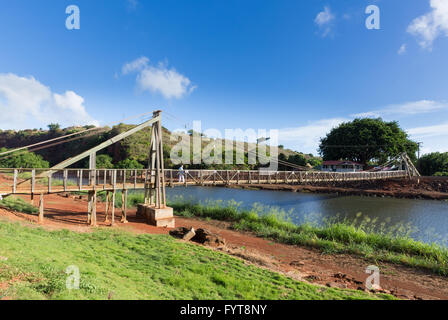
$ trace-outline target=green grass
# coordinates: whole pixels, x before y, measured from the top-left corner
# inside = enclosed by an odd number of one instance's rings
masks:
[[[242,261],[220,252],[211,250],[204,247],[179,241],[165,235],[136,235],[121,231],[100,229],[90,233],[77,233],[65,230],[51,232],[41,229],[0,221],[0,256],[5,257],[0,260],[0,298],[6,296],[15,299],[107,299],[109,295],[114,299],[368,299],[393,298],[386,295],[372,295],[362,291],[344,290],[313,285],[293,280],[280,274],[246,264]],[[81,277],[79,290],[68,290],[65,286],[67,275],[64,270],[71,265],[79,267]]]
[[[38,212],[38,208],[28,203],[22,199],[16,197],[10,196],[0,201],[0,207],[15,211],[20,212],[31,214],[34,214]]]
[[[383,224],[375,227],[375,221],[346,221],[342,222],[326,221],[320,226],[309,223],[305,223],[301,225],[296,225],[286,219],[287,213],[274,209],[262,214],[259,206],[255,206],[252,210],[241,210],[236,202],[213,201],[202,204],[195,204],[182,200],[170,201],[169,205],[174,208],[176,215],[188,217],[199,217],[232,222],[232,228],[243,231],[250,231],[258,236],[282,243],[296,245],[300,245],[317,248],[328,254],[345,253],[355,254],[373,261],[385,261],[425,269],[443,275],[448,276],[448,248],[434,244],[428,244],[413,240],[410,236],[410,228],[401,225],[388,227]]]

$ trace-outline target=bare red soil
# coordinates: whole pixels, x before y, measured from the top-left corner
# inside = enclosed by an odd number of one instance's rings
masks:
[[[189,219],[176,217],[176,226],[204,228],[216,233],[225,239],[227,247],[218,249],[238,257],[246,261],[287,275],[296,279],[333,287],[356,289],[364,290],[367,276],[364,269],[372,263],[360,257],[349,255],[326,255],[314,249],[275,243],[255,236],[249,233],[242,233],[230,229],[228,223],[216,221],[205,221],[197,219]],[[381,273],[381,287],[399,298],[410,299],[448,299],[448,278],[432,274],[428,272],[388,263],[377,263]],[[87,201],[74,196],[65,197],[53,194],[45,196],[45,220],[43,226],[49,230],[62,229],[67,229],[79,232],[89,232],[95,229],[87,225]],[[115,228],[128,230],[137,233],[168,234],[169,229],[153,227],[136,217],[135,208],[128,212],[128,224],[120,224],[121,211],[117,210]],[[37,216],[29,215],[0,209],[0,218],[16,221],[27,221],[37,226]],[[98,203],[97,213],[99,227],[110,227],[110,223],[104,223],[104,216],[105,207],[103,203]],[[29,197],[23,197],[30,202]]]

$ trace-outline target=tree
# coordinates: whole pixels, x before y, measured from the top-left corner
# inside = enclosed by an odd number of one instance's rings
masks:
[[[5,168],[49,168],[49,162],[44,160],[43,160],[42,156],[34,154],[33,152],[25,151],[19,151],[19,152],[8,155],[1,159],[0,160],[0,167]],[[0,153],[8,150],[5,148],[0,148]]]
[[[113,169],[114,167],[113,163],[112,162],[112,157],[106,154],[101,154],[96,157],[96,168],[101,169]]]
[[[60,125],[56,123],[51,123],[53,124],[49,124],[48,127],[50,132],[55,132],[59,130],[60,130]]]
[[[396,121],[386,122],[379,118],[375,119],[365,118],[363,119],[356,119],[350,122],[343,123],[335,128],[322,139],[319,148],[319,152],[323,157],[324,160],[337,160],[341,159],[355,161],[365,165],[371,161],[382,163],[402,152],[406,152],[413,161],[417,160],[415,154],[418,148],[417,143],[409,139],[407,133],[401,129]]]
[[[448,172],[448,152],[442,153],[437,152],[433,153],[427,154],[423,156],[418,160],[417,167],[419,171],[422,175],[425,175],[429,176],[437,174],[438,175],[443,175],[444,172]]]
[[[135,160],[127,159],[126,159],[117,163],[117,164],[115,167],[119,169],[143,169],[144,167],[142,164]]]

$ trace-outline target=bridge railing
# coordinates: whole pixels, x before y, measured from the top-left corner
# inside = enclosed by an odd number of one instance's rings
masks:
[[[73,191],[98,190],[135,189],[144,188],[145,183],[149,181],[149,170],[145,169],[46,169],[10,169],[0,168],[0,194],[13,193],[25,194],[36,193],[47,193]]]
[[[0,168],[0,194],[8,194],[12,193],[25,194],[51,193],[96,190],[143,189],[151,180],[150,170],[146,169],[23,169],[9,169]],[[166,169],[164,173],[165,183],[170,186],[181,185],[221,185],[244,184],[301,184],[325,182],[371,180],[407,177],[407,171],[359,172],[345,172],[347,173],[312,171],[295,171],[221,170],[186,170],[182,173],[174,169]]]
[[[203,185],[243,184],[263,184],[294,183],[309,183],[320,182],[343,181],[375,180],[397,178],[402,178],[407,176],[407,171],[358,172],[343,172],[303,171],[270,171],[248,170],[184,170],[183,173],[178,170],[167,169],[165,172],[165,181],[170,185],[188,185],[192,184]]]

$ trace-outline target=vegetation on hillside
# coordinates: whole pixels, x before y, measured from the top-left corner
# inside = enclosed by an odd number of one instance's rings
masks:
[[[5,156],[0,158],[0,168],[49,168],[49,162],[44,160],[42,156],[36,154],[25,150],[20,151],[5,155]],[[0,148],[0,153],[8,151],[6,148]]]
[[[146,128],[101,151],[97,156],[97,168],[142,168],[147,166],[149,145],[151,134],[151,128]],[[111,128],[99,128],[95,134],[87,134],[83,138],[56,145],[46,149],[35,151],[36,155],[48,161],[51,166],[78,154],[115,136],[131,129],[136,126],[121,123]],[[12,149],[59,137],[91,128],[91,126],[63,128],[62,130],[58,124],[50,124],[48,130],[37,129],[17,131],[9,130],[0,132],[0,144]],[[225,140],[210,139],[202,141],[203,150],[209,144],[222,145],[222,164],[207,164],[203,161],[199,164],[193,164],[193,139],[186,133],[186,143],[189,144],[190,154],[186,156],[184,168],[189,169],[216,169],[229,170],[233,169],[246,170],[258,169],[261,163],[248,164],[249,154],[249,148],[248,143],[244,143],[244,164],[225,164]],[[287,149],[279,148],[280,159],[297,164],[314,167],[320,164],[320,158],[295,152]],[[171,162],[170,157],[173,147],[182,141],[182,136],[172,140],[171,133],[166,128],[162,128],[164,146],[163,151],[165,168],[179,167],[179,164]],[[89,159],[83,159],[71,167],[87,168],[89,164]],[[232,157],[236,160],[236,149]],[[292,168],[280,167],[281,170],[285,169],[290,170]],[[269,156],[269,147],[267,147],[267,156]],[[255,145],[250,145],[252,150]]]
[[[423,156],[418,160],[417,167],[419,171],[422,175],[431,176],[431,175],[440,176],[448,176],[448,152],[443,153],[435,152],[433,153],[427,154]]]
[[[380,164],[386,162],[390,157],[394,157],[403,152],[407,152],[411,160],[415,161],[418,147],[417,143],[409,139],[408,134],[400,128],[396,121],[386,122],[379,118],[376,119],[365,118],[361,119],[356,119],[350,122],[346,122],[331,130],[320,142],[319,151],[324,160],[351,160],[365,165],[370,162]]]
[[[0,260],[0,298],[5,297],[13,299],[169,299],[223,299],[230,300],[251,299],[365,299],[392,298],[391,296],[370,294],[359,291],[330,288],[300,282],[271,271],[246,264],[242,261],[220,252],[211,250],[204,247],[179,241],[165,235],[134,235],[123,231],[99,229],[91,233],[78,233],[65,230],[52,232],[39,228],[32,228],[0,221],[1,255],[7,259]],[[67,289],[66,283],[73,284],[70,279],[77,267],[79,271],[79,289]]]

